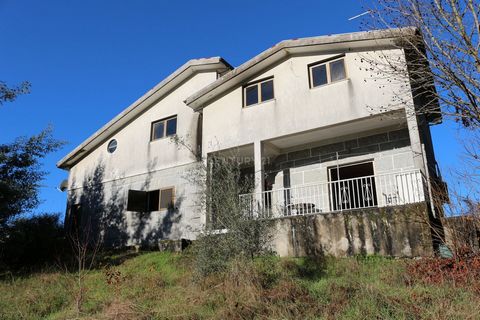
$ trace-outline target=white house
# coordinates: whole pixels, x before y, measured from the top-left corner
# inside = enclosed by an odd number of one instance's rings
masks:
[[[220,57],[189,61],[131,105],[57,163],[58,167],[69,171],[66,222],[98,227],[106,245],[117,246],[155,243],[163,239],[194,239],[205,227],[207,221],[203,209],[196,206],[196,187],[187,182],[184,175],[198,160],[193,153],[174,144],[169,137],[173,135],[183,137],[206,159],[211,154],[227,154],[233,150],[239,155],[253,161],[244,165],[255,177],[255,192],[239,196],[241,200],[281,221],[276,248],[281,255],[306,253],[295,249],[298,239],[293,226],[296,216],[310,216],[314,225],[325,232],[316,235],[323,249],[336,255],[359,252],[401,255],[418,255],[428,251],[419,249],[413,238],[402,234],[426,230],[406,221],[400,227],[396,217],[370,221],[366,231],[361,222],[335,231],[340,220],[345,224],[350,214],[363,222],[365,215],[359,218],[358,213],[370,209],[400,208],[421,204],[426,217],[435,217],[435,209],[428,199],[432,195],[430,180],[439,180],[429,127],[442,121],[436,113],[415,113],[423,101],[413,94],[409,79],[391,79],[380,77],[370,63],[393,57],[399,61],[407,60],[405,51],[398,43],[398,32],[416,32],[412,29],[362,32],[282,41],[235,69]],[[376,233],[393,241],[387,249],[378,244]]]

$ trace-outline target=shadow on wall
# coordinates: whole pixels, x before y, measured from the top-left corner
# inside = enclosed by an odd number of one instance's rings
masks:
[[[106,191],[106,184],[102,183],[105,175],[105,166],[101,163],[85,176],[81,187],[75,186],[75,181],[72,182],[73,190],[69,191],[67,212],[65,223],[66,230],[71,234],[81,235],[83,241],[93,244],[99,243],[106,248],[120,248],[136,244],[144,246],[154,246],[158,240],[171,238],[174,232],[174,225],[182,219],[180,208],[184,199],[183,195],[177,197],[175,203],[165,212],[131,212],[131,221],[127,221],[126,198],[125,185],[118,181],[112,182]],[[147,168],[149,173],[146,177],[141,188],[143,190],[149,190],[152,177],[152,172],[155,162],[150,162]],[[162,213],[163,217],[159,218]]]
[[[100,242],[103,246],[115,248],[126,246],[128,238],[127,229],[127,225],[124,213],[125,200],[121,192],[122,188],[115,181],[112,185],[109,196],[106,196],[104,184],[102,182],[104,177],[105,169],[104,164],[99,164],[93,171],[85,176],[81,187],[75,187],[75,181],[72,182],[73,190],[69,192],[68,201],[67,216],[65,220],[65,227],[70,234],[79,234],[85,242],[92,243],[96,243]]]
[[[158,240],[171,238],[173,234],[173,228],[174,224],[180,222],[182,216],[180,212],[180,208],[183,201],[183,195],[180,195],[175,201],[165,212],[132,212],[132,219],[133,233],[131,239],[133,244],[144,246],[154,246],[158,244]],[[151,190],[152,175],[157,164],[157,158],[147,164],[147,174],[142,186],[140,189],[144,191]],[[179,234],[176,238],[180,238]]]
[[[158,240],[165,239],[179,239],[181,234],[175,234],[175,230],[174,226],[179,223],[182,218],[182,215],[180,209],[184,198],[183,195],[176,199],[174,204],[169,207],[165,212],[134,212],[131,216],[135,218],[134,227],[134,232],[132,236],[132,243],[144,246],[154,246],[158,244]],[[159,218],[159,215],[164,217]]]

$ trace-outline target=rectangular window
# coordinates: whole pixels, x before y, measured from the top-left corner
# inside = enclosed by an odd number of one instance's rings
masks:
[[[174,204],[174,188],[167,188],[160,190],[160,210],[173,208]]]
[[[343,56],[340,58],[335,58],[334,60],[330,60],[326,62],[322,62],[309,65],[310,88],[321,86],[326,84],[342,80],[346,78],[345,61]]]
[[[145,212],[158,211],[159,209],[160,190],[146,191],[133,190],[129,190],[128,194],[127,211]]]
[[[259,81],[248,85],[244,87],[243,96],[244,94],[244,107],[251,106],[263,102],[274,99],[274,92],[273,77],[268,79]]]
[[[177,124],[177,117],[175,116],[173,117],[153,122],[151,126],[151,141],[157,140],[166,137],[171,136],[176,134]]]

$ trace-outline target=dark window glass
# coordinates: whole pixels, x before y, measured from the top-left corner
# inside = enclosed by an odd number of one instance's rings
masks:
[[[158,190],[148,191],[129,190],[128,195],[127,211],[147,212],[156,211],[160,210],[159,209],[160,191]]]
[[[312,71],[312,87],[314,87],[322,85],[327,84],[328,80],[327,79],[326,65],[318,65],[320,66],[312,67],[311,73]]]
[[[158,139],[163,138],[164,134],[164,129],[165,123],[164,121],[160,121],[160,122],[153,123],[152,132],[152,139],[150,140],[154,140]]]
[[[341,60],[334,61],[330,63],[330,72],[331,82],[338,81],[346,78],[345,70],[344,59],[339,59]]]
[[[153,190],[155,191],[150,191],[147,193],[148,211],[158,211],[159,209],[159,197],[160,191],[158,190]]]
[[[116,150],[117,146],[117,141],[114,139],[112,139],[108,144],[107,149],[109,153],[113,153]]]
[[[172,118],[167,121],[166,134],[166,136],[170,136],[176,134],[177,120],[177,118]]]
[[[245,90],[245,105],[247,106],[251,105],[256,104],[259,102],[258,97],[258,85],[252,85],[254,86],[247,87]]]
[[[173,188],[168,188],[170,189],[165,189],[161,190],[160,197],[160,209],[168,209],[172,208],[174,204],[173,205],[174,198],[173,200],[174,194]]]
[[[265,101],[270,100],[274,98],[274,91],[273,84],[273,80],[269,80],[262,83],[261,84],[261,95],[262,101]]]
[[[127,210],[130,211],[144,212],[148,211],[147,208],[147,192],[143,191],[131,190],[130,189],[128,193]]]

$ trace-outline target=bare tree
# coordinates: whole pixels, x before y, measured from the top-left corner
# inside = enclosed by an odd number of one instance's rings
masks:
[[[97,255],[101,246],[100,238],[95,233],[90,219],[81,226],[76,226],[69,231],[68,238],[72,247],[74,261],[75,263],[75,305],[78,316],[82,313],[82,308],[85,298],[88,289],[85,284],[85,279],[89,272],[93,267],[96,261]]]
[[[370,29],[386,29],[391,31],[398,40],[396,45],[405,51],[407,60],[407,68],[403,67],[405,63],[397,58],[389,59],[380,68],[375,61],[374,66],[378,72],[391,79],[409,79],[414,98],[419,99],[420,103],[416,104],[417,112],[431,114],[436,112],[453,119],[472,129],[478,129],[480,125],[480,16],[480,2],[473,0],[381,0],[377,1],[368,1],[367,8],[369,12],[363,23],[364,28]],[[440,104],[442,109],[436,108]]]

